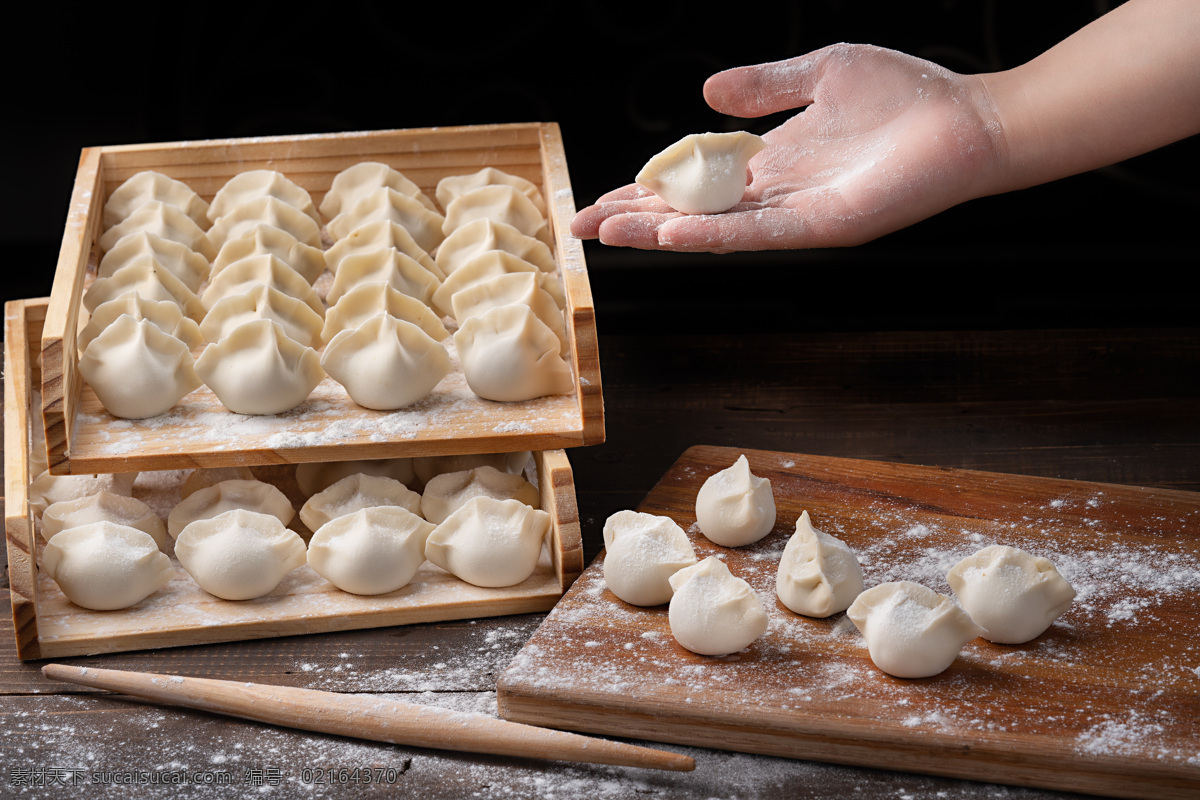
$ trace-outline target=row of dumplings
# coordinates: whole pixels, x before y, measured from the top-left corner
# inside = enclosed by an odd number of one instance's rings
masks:
[[[536,184],[491,168],[442,180],[437,187],[446,215],[411,181],[384,163],[361,162],[337,174],[318,211],[307,191],[276,171],[256,170],[235,175],[207,204],[184,183],[153,172],[138,173],[117,188],[106,202],[98,277],[83,297],[91,318],[79,337],[81,371],[109,413],[130,419],[162,414],[203,381],[229,410],[246,414],[280,414],[302,403],[328,373],[359,406],[387,410],[405,407],[427,396],[451,369],[446,318],[459,328],[455,340],[468,385],[486,400],[523,400],[572,390],[562,309],[565,297],[551,250],[544,202]],[[322,250],[322,214],[333,245]],[[193,363],[191,350],[208,344]]]
[[[785,547],[776,574],[776,593],[781,605],[798,614],[822,619],[843,611],[864,635],[872,661],[885,672],[903,678],[931,677],[947,669],[965,644],[978,636],[997,643],[1024,643],[1040,635],[1068,608],[1076,593],[1050,561],[1013,547],[993,545],[964,558],[948,571],[947,578],[957,601],[912,581],[894,581],[865,589],[862,568],[852,549],[844,541],[816,529],[804,510]],[[767,611],[755,590],[715,555],[699,561],[685,532],[670,518],[623,510],[606,520],[604,576],[608,588],[621,600],[640,607],[670,603],[668,615],[672,633],[682,647],[702,655],[724,655],[750,646],[768,627]],[[696,498],[696,517],[701,533],[715,544],[731,548],[751,544],[771,533],[777,518],[770,480],[753,475],[744,455],[731,466],[708,478]]]
[[[298,513],[310,540],[288,527],[296,513],[286,494],[270,483],[252,478],[245,469],[198,470],[190,474],[181,491],[183,499],[172,507],[165,521],[131,491],[135,476],[41,476],[30,489],[44,546],[41,565],[70,601],[88,609],[107,610],[131,607],[160,589],[176,575],[170,553],[201,589],[224,600],[247,600],[269,594],[289,572],[305,564],[342,591],[364,595],[385,594],[406,587],[426,560],[468,583],[484,587],[512,586],[526,580],[537,565],[550,524],[549,514],[539,509],[539,491],[520,473],[529,453],[422,461],[423,483],[417,483],[412,458],[317,465],[297,471],[297,485],[314,490]],[[424,491],[415,492],[392,475],[407,476]]]

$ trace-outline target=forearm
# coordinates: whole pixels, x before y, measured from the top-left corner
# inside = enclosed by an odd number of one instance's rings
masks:
[[[1026,187],[1111,164],[1200,132],[1200,3],[1195,0],[1131,0],[1028,63],[1012,70],[981,76],[983,89],[1000,123],[1002,162],[980,185],[979,196]]]

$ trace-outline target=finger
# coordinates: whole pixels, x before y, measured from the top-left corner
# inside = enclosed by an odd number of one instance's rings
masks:
[[[604,200],[609,194],[599,199],[595,205],[580,210],[570,222],[570,233],[577,238],[584,239],[597,238],[600,226],[611,217],[620,215],[647,212],[663,214],[674,213],[673,209],[657,196],[643,189],[643,195],[623,200]]]
[[[659,241],[658,230],[661,225],[670,220],[683,216],[677,212],[666,213],[643,212],[618,215],[609,218],[600,225],[598,232],[599,240],[607,245],[630,247],[642,249],[669,249],[662,246]]]
[[[827,206],[834,198],[813,196],[799,208],[771,207],[704,216],[686,216],[662,222],[658,230],[658,244],[663,249],[722,253],[726,252],[840,246],[855,243],[846,238],[846,221],[850,218],[841,202],[836,202],[841,212],[831,219]]]
[[[638,184],[629,184],[600,196],[595,202],[596,205],[606,202],[637,199],[652,196],[654,193],[645,187]]]
[[[780,111],[802,107],[811,103],[825,62],[839,45],[835,45],[792,59],[731,69],[711,76],[704,85],[704,96],[709,105],[719,112],[740,117],[757,117]]]

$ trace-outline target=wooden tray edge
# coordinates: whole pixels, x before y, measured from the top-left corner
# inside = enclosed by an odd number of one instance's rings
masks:
[[[26,354],[30,351],[26,310],[28,304],[46,301],[18,301],[5,303],[4,370],[4,397],[5,531],[11,604],[18,657],[23,660],[40,657],[36,611],[37,595],[36,567],[33,545],[34,527],[28,499],[29,455],[25,444],[29,437],[29,418],[31,395]]]

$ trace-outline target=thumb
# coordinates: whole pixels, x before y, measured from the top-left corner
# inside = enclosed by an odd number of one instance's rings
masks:
[[[831,47],[791,59],[731,69],[712,75],[704,84],[704,96],[709,105],[718,112],[739,117],[756,117],[780,111],[803,107],[811,103]]]

